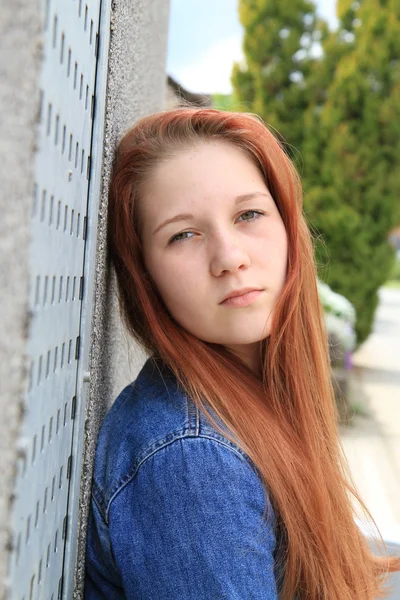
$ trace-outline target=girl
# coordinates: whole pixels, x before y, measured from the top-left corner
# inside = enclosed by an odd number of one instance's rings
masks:
[[[389,572],[400,569],[400,558],[374,556],[356,525],[349,492],[365,508],[350,481],[338,437],[326,337],[317,291],[311,239],[303,216],[301,187],[297,174],[278,141],[257,117],[208,109],[184,108],[150,116],[139,121],[122,139],[116,157],[109,198],[109,244],[118,280],[121,309],[128,329],[150,356],[136,380],[122,391],[105,419],[98,442],[88,536],[86,599],[189,600],[366,600],[385,596],[384,584]]]

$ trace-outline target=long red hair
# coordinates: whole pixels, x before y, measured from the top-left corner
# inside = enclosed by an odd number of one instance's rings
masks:
[[[276,556],[282,575],[280,599],[291,600],[295,594],[299,600],[369,600],[387,595],[386,581],[388,573],[400,569],[400,557],[374,556],[355,522],[355,510],[350,498],[356,499],[365,515],[372,518],[355,489],[339,442],[336,409],[331,385],[327,341],[317,289],[312,240],[302,212],[302,189],[296,170],[276,138],[258,118],[249,114],[224,112],[211,109],[181,108],[143,118],[124,136],[117,149],[109,196],[109,248],[116,272],[121,310],[129,331],[148,353],[155,353],[173,370],[179,382],[220,431],[239,444],[256,465],[276,515],[276,531],[280,541]],[[199,340],[179,326],[170,316],[144,265],[140,236],[140,216],[137,203],[141,194],[141,185],[159,163],[181,150],[210,139],[227,141],[243,149],[259,167],[281,214],[288,235],[288,258],[286,283],[274,311],[270,336],[261,345],[263,369],[261,378],[222,347]],[[216,414],[228,428],[232,436],[211,417]]]

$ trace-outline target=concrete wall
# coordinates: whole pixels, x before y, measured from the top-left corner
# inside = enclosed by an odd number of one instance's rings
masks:
[[[26,377],[24,356],[28,322],[27,310],[28,296],[28,258],[29,228],[33,181],[33,153],[36,139],[35,128],[39,104],[38,78],[41,62],[41,27],[39,2],[35,0],[16,0],[3,4],[0,13],[0,179],[1,183],[0,202],[0,412],[0,454],[1,458],[0,487],[0,598],[4,598],[6,593],[6,577],[8,550],[10,542],[9,518],[17,452],[16,443],[21,419]]]
[[[75,598],[82,598],[84,571],[84,558],[86,534],[86,522],[89,504],[93,461],[97,436],[105,412],[120,390],[135,377],[145,358],[144,354],[130,340],[120,321],[115,292],[115,277],[107,266],[106,232],[107,192],[114,150],[117,143],[124,131],[143,115],[163,109],[165,101],[165,70],[168,29],[169,3],[164,0],[120,0],[113,3],[109,63],[103,171],[103,186],[99,214],[93,327],[92,328],[91,381],[87,407],[87,426],[85,434],[84,463],[81,488],[78,551],[78,562],[76,575]]]
[[[0,412],[0,451],[1,459],[0,482],[0,599],[6,598],[8,557],[10,540],[9,522],[16,462],[18,433],[23,416],[22,409],[26,383],[25,352],[28,327],[29,233],[36,133],[35,128],[39,104],[39,76],[41,64],[41,2],[37,0],[14,0],[4,4],[0,13],[0,124],[1,130],[0,153],[1,185],[0,208],[2,216],[0,223]],[[90,363],[91,380],[87,403],[78,539],[78,557],[74,597],[82,598],[86,525],[90,495],[93,460],[98,431],[107,409],[123,386],[134,378],[145,358],[142,352],[132,344],[120,321],[115,293],[115,280],[107,261],[106,235],[107,192],[114,149],[123,132],[140,116],[165,108],[165,69],[168,31],[169,4],[168,0],[109,0],[111,4],[111,30],[105,124],[102,188],[99,211],[92,339]]]

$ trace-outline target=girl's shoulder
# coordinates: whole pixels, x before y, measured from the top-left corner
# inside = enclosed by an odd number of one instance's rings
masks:
[[[274,555],[276,545],[274,512],[261,481],[240,449],[216,430],[199,412],[193,402],[179,387],[171,374],[147,362],[136,380],[122,391],[106,418],[99,437],[87,541],[85,598],[140,598],[164,600],[179,598],[202,600],[210,598],[261,598],[277,600],[276,582],[278,575],[275,569]]]
[[[152,356],[144,364],[136,379],[122,390],[107,414],[101,428],[97,444],[93,482],[93,496],[106,522],[109,508],[113,499],[125,485],[134,479],[142,464],[156,452],[177,441],[186,438],[201,437],[222,444],[235,455],[252,464],[248,456],[237,446],[217,430],[179,385],[173,373],[164,363]],[[225,425],[213,414],[214,417],[225,430]]]

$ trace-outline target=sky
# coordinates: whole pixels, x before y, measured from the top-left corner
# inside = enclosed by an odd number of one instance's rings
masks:
[[[220,93],[227,94],[231,92],[230,76],[233,63],[243,59],[242,44],[243,30],[238,17],[238,0],[170,0],[170,15],[167,63],[167,72],[189,91],[205,93]],[[336,23],[335,10],[335,0],[315,0],[318,14],[327,20],[333,29]]]

